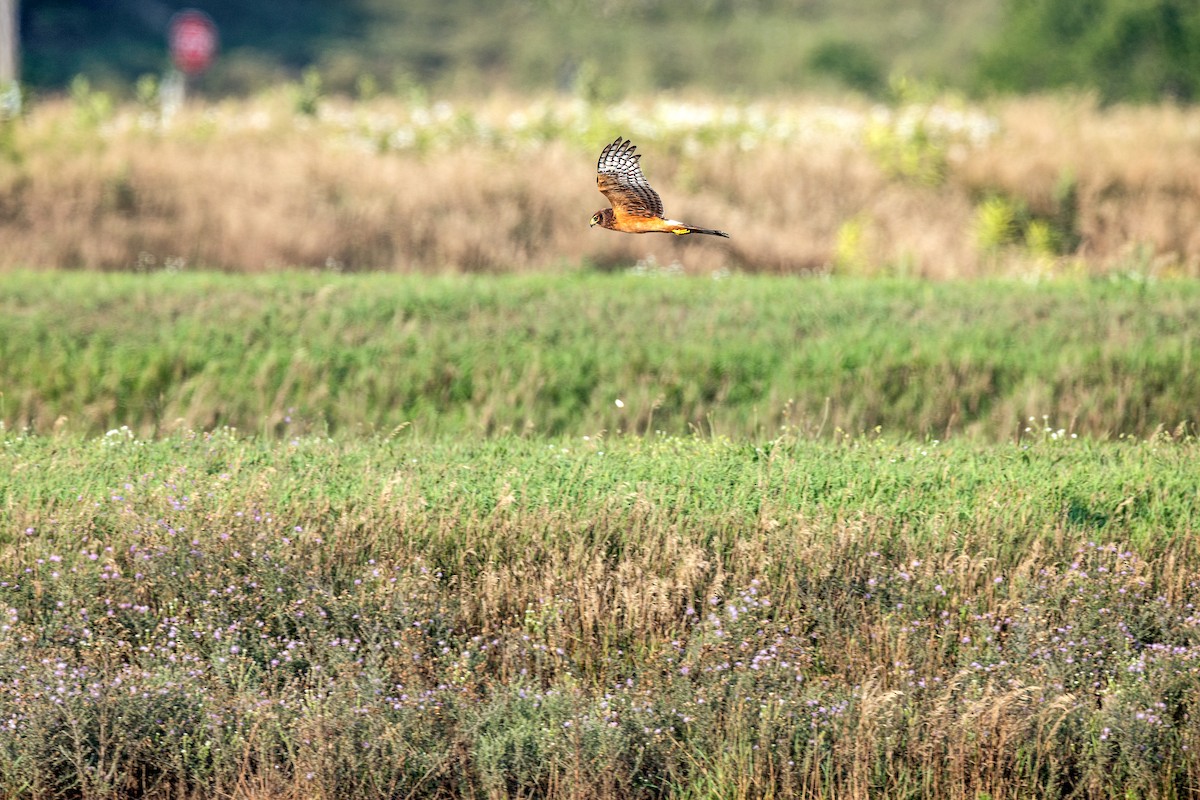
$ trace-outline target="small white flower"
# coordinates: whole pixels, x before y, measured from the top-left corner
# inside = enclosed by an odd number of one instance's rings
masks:
[[[621,408],[625,407],[624,406],[624,402],[620,399],[616,399],[615,402],[616,407]]]

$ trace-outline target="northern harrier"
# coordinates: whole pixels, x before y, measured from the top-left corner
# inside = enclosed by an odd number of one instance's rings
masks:
[[[728,238],[729,234],[718,230],[689,226],[675,220],[665,219],[662,200],[656,191],[651,187],[640,169],[639,160],[642,154],[635,154],[635,146],[619,137],[606,146],[599,157],[597,183],[599,190],[613,205],[596,213],[591,219],[590,225],[630,233],[667,232],[679,235],[694,233],[714,235]]]

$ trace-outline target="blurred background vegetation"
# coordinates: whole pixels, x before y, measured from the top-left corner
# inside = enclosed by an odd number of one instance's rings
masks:
[[[36,91],[62,90],[76,74],[86,74],[98,87],[130,93],[139,75],[161,73],[167,65],[163,36],[170,14],[184,6],[201,6],[219,26],[223,55],[197,88],[214,95],[247,93],[315,67],[328,91],[359,94],[420,89],[464,93],[561,89],[602,101],[650,91],[684,88],[740,95],[847,88],[872,96],[886,92],[889,76],[903,74],[934,85],[976,94],[1065,88],[1092,91],[1103,101],[1174,99],[1192,101],[1200,94],[1200,5],[1193,0],[858,0],[497,0],[340,0],[278,0],[266,4],[232,0],[26,0],[21,5],[25,81]]]
[[[34,100],[19,117],[0,114],[0,268],[211,269],[257,272],[297,269],[463,272],[558,271],[566,264],[606,270],[648,265],[706,275],[724,271],[949,277],[1129,272],[1166,277],[1200,276],[1200,109],[1188,104],[1200,96],[1200,4],[1194,0],[731,0],[405,0],[287,0],[252,4],[226,0],[22,0],[23,79]],[[649,175],[680,218],[718,221],[736,235],[722,247],[697,247],[660,237],[580,236],[600,197],[591,191],[595,152],[619,131],[655,154]],[[211,70],[191,81],[196,104],[178,105],[164,36],[171,16],[187,4],[205,9],[220,27],[221,52]]]

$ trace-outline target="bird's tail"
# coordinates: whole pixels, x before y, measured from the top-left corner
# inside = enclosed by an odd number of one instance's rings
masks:
[[[677,235],[685,235],[691,233],[697,233],[718,236],[726,238],[730,238],[729,234],[719,230],[687,226],[682,226],[672,231]]]

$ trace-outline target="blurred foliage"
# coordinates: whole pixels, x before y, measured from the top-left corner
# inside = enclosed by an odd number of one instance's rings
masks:
[[[1166,96],[1193,102],[1200,94],[1200,5],[1192,0],[1006,0],[1003,25],[995,42],[981,57],[977,73],[978,86],[989,90],[1034,91],[1065,87],[1095,89],[1104,101],[1151,100]]]
[[[1051,211],[1047,216],[1035,213],[1023,199],[995,193],[986,197],[977,205],[974,223],[975,242],[983,253],[995,255],[1005,247],[1019,243],[1035,258],[1051,260],[1073,252],[1081,240],[1075,225],[1075,181],[1070,175],[1060,176]]]
[[[85,129],[93,129],[98,125],[111,117],[114,112],[114,107],[112,99],[108,93],[101,91],[94,91],[87,77],[80,75],[72,80],[70,87],[70,95],[76,110],[76,117],[79,125]]]
[[[1027,213],[1020,203],[1000,196],[993,196],[984,200],[977,209],[976,224],[976,238],[980,247],[987,251],[994,251],[1015,240],[1019,229],[1019,219]]]
[[[587,3],[570,0],[500,0],[485,5],[469,0],[347,0],[337,3],[301,0],[248,4],[232,0],[26,0],[21,4],[26,81],[39,90],[63,90],[76,74],[86,74],[100,89],[129,92],[139,75],[167,70],[166,31],[171,14],[185,6],[201,7],[215,20],[220,32],[220,55],[211,70],[195,81],[197,89],[214,94],[244,93],[281,80],[296,82],[306,68],[316,67],[330,93],[355,94],[367,74],[380,91],[402,91],[414,81],[431,89],[482,93],[495,88],[580,90],[600,96],[687,87],[734,92],[786,91],[838,83],[869,94],[877,91],[892,68],[940,81],[964,72],[988,30],[995,0],[973,0],[953,6],[942,0],[911,0],[898,6],[877,0],[698,0],[683,4],[621,0]]]
[[[317,114],[323,89],[321,76],[316,68],[310,67],[304,71],[301,82],[293,88],[293,103],[296,113],[304,116],[315,117]]]
[[[837,274],[852,275],[863,275],[869,272],[871,265],[871,260],[866,248],[866,240],[867,220],[860,214],[847,220],[840,225],[836,233],[833,257],[832,261],[834,270]]]
[[[937,92],[931,87],[897,75],[889,84],[889,98],[898,112],[891,115],[876,117],[865,131],[865,142],[867,149],[883,172],[891,178],[929,186],[938,186],[944,182],[948,170],[947,157],[949,148],[954,138],[961,138],[963,131],[952,129],[938,123],[942,110],[937,103]]]
[[[820,43],[812,50],[809,60],[809,65],[812,70],[829,75],[849,87],[868,93],[877,93],[884,83],[883,65],[872,51],[860,43],[841,39],[830,39]]]
[[[502,87],[520,91],[557,89],[607,101],[627,94],[686,88],[755,94],[839,86],[870,95],[883,95],[889,75],[906,74],[927,82],[976,92],[1045,90],[1063,87],[1095,90],[1103,100],[1195,99],[1200,92],[1200,5],[1192,0],[968,0],[954,5],[943,0],[909,0],[895,5],[876,0],[697,0],[689,3],[557,0],[502,0],[484,5],[470,0],[349,0],[337,3],[303,0],[247,4],[232,0],[26,0],[21,6],[25,81],[38,90],[65,90],[75,75],[86,74],[98,89],[131,95],[137,77],[169,69],[165,33],[172,13],[186,6],[199,6],[213,17],[220,31],[221,53],[212,69],[193,83],[209,94],[243,94],[280,81],[297,82],[306,69],[317,69],[326,92],[358,95],[362,90],[405,93],[412,84],[453,93],[483,93]]]

